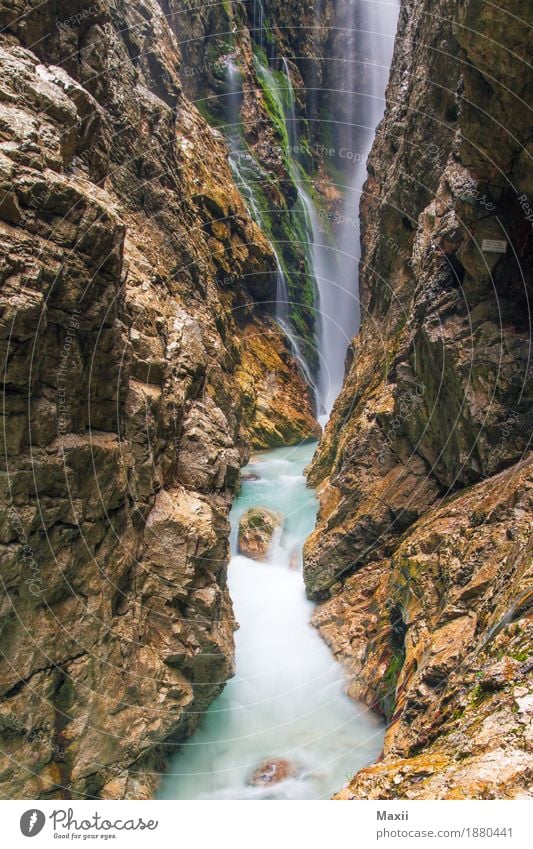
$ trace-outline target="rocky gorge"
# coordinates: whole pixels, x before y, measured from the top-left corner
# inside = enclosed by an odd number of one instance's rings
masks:
[[[0,648],[0,794],[6,798],[151,798],[176,749],[193,736],[204,715],[234,673],[235,615],[227,583],[231,504],[263,471],[240,483],[240,469],[253,453],[293,445],[307,457],[310,441],[320,439],[306,474],[320,501],[316,525],[303,548],[303,580],[314,606],[313,625],[349,674],[348,694],[387,721],[383,755],[369,747],[363,767],[335,798],[515,798],[532,795],[531,586],[531,316],[530,125],[526,107],[528,30],[518,1],[402,0],[386,100],[376,92],[377,112],[361,120],[361,100],[338,95],[372,88],[373,74],[389,75],[381,53],[373,53],[365,3],[234,0],[211,5],[198,0],[97,0],[90,5],[70,0],[0,0],[0,212],[3,397]],[[253,559],[265,560],[285,517],[254,502],[243,520],[242,544]],[[325,294],[335,267],[348,295],[340,345],[347,358],[325,351]],[[269,751],[251,772],[251,785],[296,781],[294,764]],[[344,382],[323,433],[319,423],[331,413],[323,378],[332,362]],[[291,593],[295,586],[307,516],[290,536]],[[382,108],[386,109],[359,185],[348,176],[356,159],[362,160]],[[349,745],[332,730],[328,746],[350,752]],[[358,200],[350,219],[344,204],[351,191]],[[361,332],[349,343],[361,302]]]

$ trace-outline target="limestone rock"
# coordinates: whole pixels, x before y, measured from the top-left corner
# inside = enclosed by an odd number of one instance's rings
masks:
[[[266,560],[268,556],[274,536],[283,527],[283,516],[279,513],[264,508],[254,507],[246,511],[241,517],[239,522],[238,545],[239,553],[256,560]]]
[[[530,719],[516,711],[519,700],[531,698],[532,631],[528,608],[528,588],[532,579],[532,563],[528,529],[522,525],[513,540],[506,532],[533,509],[533,459],[528,460],[468,490],[426,514],[412,527],[388,559],[372,563],[347,579],[338,593],[317,608],[312,621],[350,674],[349,694],[385,714],[389,721],[382,763],[361,771],[339,798],[443,798],[520,798],[529,793],[530,747]],[[463,587],[474,584],[483,588],[464,599]]]
[[[360,335],[352,342],[345,382],[308,473],[321,502],[316,529],[304,548],[304,573],[309,597],[321,600],[313,621],[350,673],[350,694],[381,710],[389,721],[383,760],[361,771],[339,798],[520,798],[531,794],[530,730],[512,689],[530,692],[531,629],[527,586],[531,581],[531,547],[527,517],[531,514],[532,463],[530,450],[532,385],[529,357],[532,245],[527,196],[532,184],[523,165],[532,135],[520,102],[525,95],[528,28],[518,17],[520,4],[512,0],[488,6],[469,0],[460,4],[439,0],[431,7],[437,18],[429,22],[420,0],[403,0],[400,10],[399,29],[385,111],[368,163],[368,178],[361,201],[362,258],[359,276],[363,318]],[[494,50],[486,51],[484,44],[497,31],[502,34]],[[504,241],[504,253],[490,251],[492,240]]]
[[[1,305],[0,356],[4,382],[0,548],[4,592],[1,601],[0,792],[9,798],[144,798],[154,794],[157,773],[164,768],[165,742],[186,739],[233,670],[233,614],[226,583],[230,505],[255,421],[235,373],[241,368],[241,339],[249,322],[260,332],[263,318],[273,328],[262,303],[275,297],[275,260],[268,242],[249,215],[228,167],[226,145],[183,94],[179,77],[180,49],[165,9],[155,0],[118,5],[110,2],[41,4],[15,0],[0,4],[0,196]],[[285,392],[299,394],[303,385],[278,334],[272,342],[285,365]],[[263,395],[260,415],[267,416],[267,398]],[[299,432],[311,417],[307,407]]]
[[[338,492],[335,508],[321,506],[316,529],[305,548],[305,573],[309,595],[322,598],[345,572],[388,555],[404,532],[438,500],[516,463],[527,449],[532,426],[531,374],[528,368],[529,332],[526,302],[530,296],[530,228],[518,199],[527,189],[520,160],[530,140],[528,123],[516,105],[524,92],[524,64],[528,27],[505,11],[519,8],[512,0],[484,12],[476,23],[480,7],[475,0],[463,3],[459,12],[448,0],[439,0],[439,22],[430,28],[419,0],[402,2],[386,113],[369,158],[369,174],[361,204],[363,254],[360,275],[363,322],[360,335],[354,340],[349,372],[308,474],[313,486],[325,481]],[[489,55],[479,46],[509,18],[502,44]],[[514,246],[501,255],[483,250],[484,239],[512,240]],[[498,79],[509,87],[500,93],[486,90],[484,79]],[[426,48],[417,53],[420,31],[427,32]],[[513,117],[513,136],[506,131],[505,114]],[[507,61],[506,45],[512,45],[512,60]],[[434,62],[434,49],[441,51],[439,63]],[[435,85],[443,96],[435,103]],[[421,80],[432,79],[433,86],[422,85]]]
[[[321,429],[313,414],[309,389],[287,349],[286,339],[275,324],[262,321],[261,325],[253,324],[248,326],[243,336],[241,366],[237,375],[244,401],[243,434],[254,449],[297,444],[301,442],[319,438]]]

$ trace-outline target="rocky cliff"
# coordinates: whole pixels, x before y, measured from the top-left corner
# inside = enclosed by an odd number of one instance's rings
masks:
[[[195,730],[203,712],[232,673],[234,620],[226,585],[229,509],[248,450],[295,442],[317,433],[308,390],[274,314],[281,269],[293,307],[286,319],[316,373],[314,289],[298,181],[314,173],[317,205],[339,202],[327,164],[311,153],[312,142],[325,142],[338,104],[339,68],[327,60],[350,29],[352,2],[306,2],[123,0],[0,0],[0,188],[2,412],[0,795],[33,798],[143,798],[153,794],[165,756]],[[373,149],[362,207],[362,332],[349,352],[345,385],[308,474],[322,500],[317,529],[305,547],[307,593],[320,601],[314,622],[350,674],[350,691],[390,719],[383,760],[356,775],[341,797],[520,797],[531,784],[530,599],[531,565],[527,518],[531,513],[531,387],[528,381],[532,243],[523,10],[516,0],[498,3],[403,0],[387,110]],[[301,150],[291,151],[290,120],[297,123]]]
[[[526,105],[528,28],[517,0],[497,3],[403,0],[385,116],[374,144],[362,205],[362,259],[360,269],[362,328],[349,353],[345,384],[309,472],[309,482],[318,486],[321,504],[317,527],[305,546],[305,576],[309,596],[321,600],[314,622],[351,673],[351,693],[382,711],[389,719],[383,761],[359,773],[340,798],[484,798],[525,796],[531,788],[531,549],[529,540],[531,508],[531,387],[529,367],[532,235],[528,146],[531,141]]]
[[[180,78],[180,50],[167,4],[146,0],[135,2],[0,2],[0,238],[2,249],[1,323],[3,388],[1,553],[2,557],[0,749],[0,785],[2,796],[43,798],[116,797],[140,798],[153,793],[163,750],[190,734],[233,670],[233,615],[226,587],[229,508],[249,442],[271,445],[257,418],[266,416],[273,440],[307,437],[315,426],[305,389],[285,339],[271,322],[276,288],[275,260],[267,240],[250,217],[232,179],[225,140],[186,98]],[[275,392],[268,392],[272,360],[282,365]],[[253,366],[259,388],[250,393],[245,378]],[[262,363],[249,362],[256,344],[262,345]]]
[[[293,161],[292,142],[287,133],[287,115],[291,108],[292,88],[301,120],[302,144],[308,152],[309,132],[303,116],[306,108],[302,77],[297,63],[289,58],[294,54],[297,58],[300,44],[298,39],[289,39],[280,17],[279,4],[255,0],[234,0],[230,3],[207,4],[201,0],[195,0],[185,7],[179,3],[171,3],[172,11],[169,20],[183,47],[182,81],[184,89],[210,124],[218,128],[227,138],[231,154],[232,169],[254,215],[276,250],[279,266],[285,276],[290,305],[287,318],[311,370],[316,373],[318,362],[315,340],[315,286],[304,211],[298,199],[296,181],[304,177]],[[313,167],[312,157],[307,153],[305,165],[310,171]]]

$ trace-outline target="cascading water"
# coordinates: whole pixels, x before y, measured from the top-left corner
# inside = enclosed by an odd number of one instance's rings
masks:
[[[337,166],[343,166],[344,178],[340,187],[345,195],[342,211],[330,217],[331,228],[325,227],[304,181],[296,181],[307,216],[314,276],[317,284],[319,317],[317,324],[317,342],[320,362],[318,385],[320,420],[322,424],[326,422],[343,383],[346,349],[359,327],[360,316],[357,277],[360,255],[359,204],[366,175],[366,161],[380,120],[384,111],[384,95],[394,43],[398,10],[397,0],[382,3],[378,0],[340,0],[336,5],[335,36],[333,43],[337,54],[327,58],[328,93],[336,108],[338,103],[342,103],[342,114],[336,122],[336,145],[332,148],[321,147],[321,154],[332,155]],[[288,97],[287,128],[293,152],[299,150],[293,92],[288,66],[284,60]],[[316,0],[314,25],[317,29],[323,0]]]
[[[253,218],[267,236],[269,232],[269,224],[256,197],[258,188],[267,178],[260,166],[248,150],[242,138],[242,127],[240,119],[240,105],[242,98],[242,80],[238,69],[234,61],[230,59],[226,63],[228,83],[227,103],[228,121],[225,128],[229,149],[229,162],[236,183]],[[269,240],[276,262],[276,319],[289,341],[293,355],[306,382],[317,400],[318,390],[298,339],[291,325],[290,316],[290,303],[287,281],[278,248],[273,240]],[[262,5],[258,4],[262,12],[254,12],[254,18],[263,21]]]
[[[212,704],[195,736],[186,742],[174,758],[158,792],[161,799],[326,799],[342,786],[346,777],[376,757],[382,748],[383,730],[381,721],[365,707],[355,704],[345,693],[344,673],[309,622],[314,604],[306,600],[301,579],[300,564],[302,543],[313,527],[317,505],[313,492],[306,487],[303,469],[314,453],[313,443],[260,454],[244,471],[255,480],[245,480],[231,513],[233,554],[229,568],[228,583],[240,627],[236,634],[236,675],[227,685],[222,695]],[[260,563],[237,554],[237,529],[240,516],[253,504],[282,512],[286,520],[281,537],[272,547],[267,562]],[[285,766],[288,776],[278,783],[269,781],[269,766]],[[264,782],[253,778],[258,769],[266,775]]]
[[[330,217],[330,227],[325,226],[312,197],[312,188],[300,161],[300,143],[294,93],[287,60],[281,59],[285,80],[283,85],[259,57],[259,72],[276,98],[280,110],[284,117],[288,143],[286,159],[292,180],[297,189],[308,236],[312,268],[318,294],[317,345],[319,357],[318,400],[319,421],[324,425],[343,384],[346,349],[358,329],[360,318],[357,278],[360,255],[359,204],[366,175],[366,162],[384,107],[384,95],[393,48],[398,8],[397,2],[341,1],[336,6],[335,36],[334,45],[339,54],[327,60],[330,65],[327,76],[332,99],[342,96],[342,113],[333,154],[337,165],[344,166],[341,186],[344,196],[343,209]],[[315,16],[315,27],[319,19],[319,11]],[[297,206],[292,214],[299,214]]]
[[[297,130],[297,122],[294,91],[291,80],[288,64],[284,58],[283,62],[286,84],[285,109],[285,119],[289,141],[288,160],[292,179],[296,186],[301,205],[304,212],[306,230],[309,240],[311,264],[318,297],[317,312],[317,346],[319,357],[318,408],[318,419],[321,424],[326,424],[333,402],[342,385],[343,370],[338,384],[331,379],[339,362],[343,364],[345,351],[349,340],[339,332],[339,325],[332,316],[338,314],[344,316],[353,306],[353,302],[348,304],[340,303],[334,305],[340,309],[328,312],[330,301],[329,293],[339,297],[337,281],[338,276],[337,253],[327,231],[321,224],[320,218],[307,185],[308,181],[300,161],[300,145]],[[334,358],[335,347],[340,349],[344,342],[344,351],[340,351],[339,361]]]
[[[360,256],[360,227],[358,209],[367,172],[366,163],[385,104],[384,97],[394,45],[398,11],[398,0],[367,0],[357,3],[346,0],[338,21],[337,47],[339,54],[333,62],[329,78],[333,96],[343,99],[343,120],[337,123],[337,161],[343,166],[345,199],[342,213],[333,221],[338,251],[338,275],[332,286],[320,290],[323,340],[323,366],[319,379],[320,392],[324,405],[329,412],[341,388],[344,374],[344,359],[348,344],[359,328],[360,314],[357,279]]]
[[[302,547],[315,522],[317,502],[302,472],[312,456],[313,443],[262,453],[244,471],[242,491],[231,512],[232,536],[228,583],[240,627],[236,635],[236,675],[210,708],[195,736],[180,747],[160,788],[161,799],[327,799],[349,776],[376,757],[381,749],[384,729],[378,717],[345,696],[345,675],[309,622],[313,605],[305,597],[301,573]],[[388,64],[392,47],[378,30],[386,22],[388,35],[396,22],[396,3],[337,0],[347,25],[336,42],[338,54],[329,77],[331,89],[349,94],[360,87],[352,104],[343,100],[342,128],[337,137],[337,149],[352,150],[355,167],[345,170],[345,210],[325,228],[313,200],[314,190],[299,159],[298,124],[288,62],[282,60],[283,80],[269,68],[262,49],[256,59],[257,73],[273,98],[283,122],[287,144],[286,164],[299,196],[291,214],[302,217],[309,242],[308,251],[319,296],[320,318],[317,337],[320,356],[319,398],[324,422],[342,383],[346,348],[358,325],[357,294],[358,229],[357,208],[366,172],[364,161],[383,110],[384,78],[377,79],[367,68]],[[252,216],[268,236],[269,225],[257,200],[257,184],[266,177],[242,139],[239,115],[242,92],[239,70],[232,61],[228,65],[228,139],[231,169]],[[238,524],[243,511],[254,505],[283,513],[283,531],[272,543],[266,562],[257,562],[238,554]],[[280,256],[273,243],[278,266],[277,319],[291,340],[294,352],[311,386],[312,380],[291,328],[289,291]],[[263,3],[254,0],[254,23],[261,31],[255,42],[262,47]],[[389,21],[380,20],[379,8],[389,13]],[[355,67],[363,67],[367,73],[356,73]],[[361,20],[367,28],[361,37]]]
[[[276,320],[290,343],[292,354],[307,384],[316,398],[319,394],[316,385],[298,339],[291,326],[289,314],[290,303],[286,276],[281,263],[279,253],[272,241],[269,241],[276,261],[276,303],[275,308]],[[235,182],[246,202],[250,214],[263,231],[268,232],[262,211],[256,200],[254,186],[258,179],[258,165],[251,155],[230,140],[230,151],[229,162]]]
[[[291,80],[289,67],[286,59],[282,58],[281,63],[284,78],[282,82],[265,63],[261,52],[256,60],[257,73],[276,104],[279,116],[283,119],[286,136],[285,160],[291,180],[297,191],[298,201],[292,211],[293,217],[301,216],[307,241],[303,247],[307,250],[319,303],[316,310],[317,344],[320,375],[328,371],[323,356],[325,337],[322,325],[322,291],[327,289],[329,283],[334,283],[337,274],[336,253],[321,225],[318,213],[311,197],[312,187],[301,163],[294,92]],[[315,389],[319,423],[324,424],[330,412],[325,405],[325,398],[319,384]]]

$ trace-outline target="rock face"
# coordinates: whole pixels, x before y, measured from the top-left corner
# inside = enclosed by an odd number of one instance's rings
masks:
[[[252,221],[232,181],[224,142],[183,95],[178,73],[180,58],[177,40],[156,0],[128,4],[16,1],[0,3],[0,146],[2,281],[2,367],[4,378],[1,548],[3,587],[1,606],[0,794],[17,798],[141,797],[152,794],[165,743],[177,744],[190,733],[233,669],[233,615],[227,591],[228,512],[254,423],[237,379],[248,322],[271,325],[264,302],[275,297],[274,259],[266,239]],[[277,354],[285,360],[287,385],[295,371],[282,337],[276,338]],[[306,437],[311,413],[307,409],[303,432]]]
[[[403,0],[385,116],[373,148],[362,206],[362,257],[360,275],[363,327],[349,354],[345,384],[308,475],[318,489],[321,505],[316,530],[306,543],[304,569],[309,596],[327,601],[318,608],[314,622],[353,675],[352,694],[381,709],[391,721],[382,762],[359,773],[341,798],[517,797],[529,793],[531,765],[527,685],[531,645],[526,586],[531,581],[527,521],[531,492],[531,383],[528,360],[530,326],[532,231],[527,195],[532,186],[525,165],[529,128],[519,99],[525,96],[526,27],[519,19],[519,4],[510,0],[494,6],[469,1],[460,4],[439,0],[430,21],[420,0]],[[501,35],[490,51],[484,46],[495,31]]]
[[[390,558],[373,562],[347,579],[341,592],[318,608],[313,620],[339,660],[347,665],[350,676],[349,694],[372,705],[389,718],[384,761],[361,771],[341,798],[516,798],[528,793],[531,781],[531,645],[533,631],[528,613],[528,596],[533,576],[531,549],[524,517],[533,511],[533,461],[529,459],[449,500],[428,513],[413,526]]]
[[[263,508],[251,508],[242,515],[239,523],[238,546],[239,553],[256,560],[266,560],[275,534],[283,526],[283,516],[279,513]]]
[[[255,449],[297,444],[308,439],[317,439],[321,433],[321,428],[311,412],[311,401],[309,389],[286,346],[283,335],[275,323],[263,321],[259,324],[249,324],[243,336],[241,364],[236,376],[243,396],[243,414],[242,431],[247,442]]]
[[[319,356],[316,344],[317,297],[307,217],[298,189],[312,176],[306,187],[320,213],[332,215],[337,205],[341,208],[343,199],[337,174],[347,160],[322,153],[325,146],[331,146],[334,122],[354,124],[343,98],[339,98],[338,62],[332,61],[343,33],[355,28],[348,15],[354,0],[328,0],[311,3],[306,0],[238,0],[212,4],[194,0],[187,5],[187,14],[179,13],[180,2],[168,1],[169,20],[179,39],[184,54],[180,77],[185,90],[213,126],[220,127],[232,152],[234,168],[246,185],[245,193],[271,243],[275,245],[290,301],[285,321],[293,333],[313,375],[317,376]],[[356,46],[364,51],[364,43]]]

